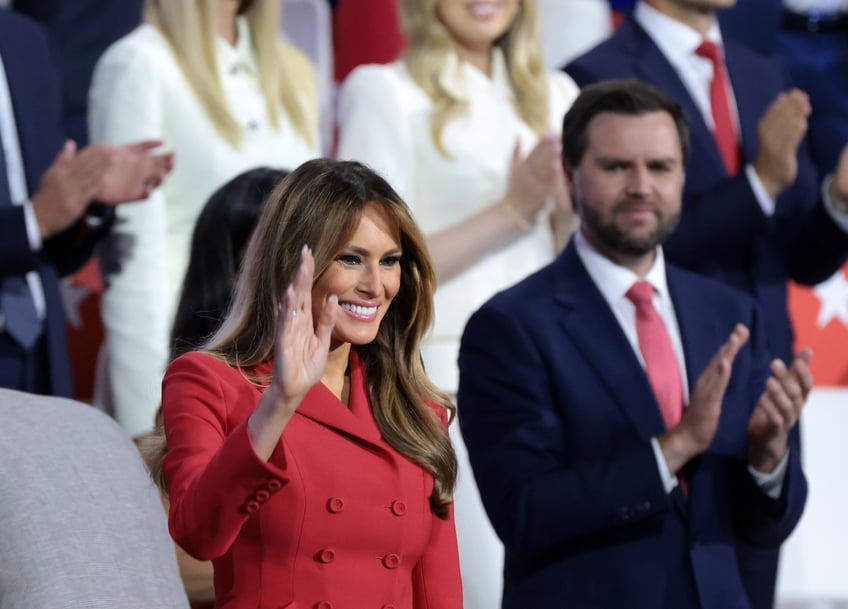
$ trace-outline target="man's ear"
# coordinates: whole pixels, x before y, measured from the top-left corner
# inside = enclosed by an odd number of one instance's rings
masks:
[[[561,162],[568,193],[572,201],[576,201],[575,175],[575,171],[567,160],[563,157]]]

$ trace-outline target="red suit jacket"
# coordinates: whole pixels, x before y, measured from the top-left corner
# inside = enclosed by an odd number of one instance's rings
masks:
[[[163,467],[171,498],[170,530],[177,543],[196,558],[214,560],[216,608],[291,609],[457,609],[463,607],[453,516],[442,521],[428,507],[433,477],[383,441],[373,418],[360,359],[352,351],[349,409],[320,383],[313,387],[289,422],[271,458],[265,463],[253,450],[246,422],[263,391],[240,371],[204,353],[189,353],[173,362],[163,381],[163,410],[169,450]],[[248,372],[271,375],[272,362]]]

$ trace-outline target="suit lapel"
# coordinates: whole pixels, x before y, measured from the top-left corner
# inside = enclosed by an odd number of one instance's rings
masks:
[[[355,352],[351,349],[350,364],[350,388],[349,407],[345,406],[324,384],[318,383],[312,388],[298,408],[297,413],[325,426],[361,440],[381,447],[385,446],[372,414],[365,381],[363,366]]]
[[[712,133],[682,80],[673,66],[650,37],[631,16],[622,26],[619,34],[629,48],[629,54],[633,59],[632,68],[635,75],[640,79],[652,84],[672,97],[682,106],[689,125],[691,146],[692,148],[688,167],[698,167],[698,173],[687,177],[687,185],[695,186],[700,183],[712,183],[717,179],[715,175],[725,176],[726,172],[720,153]]]
[[[560,325],[569,336],[577,349],[593,369],[624,415],[644,438],[656,436],[664,431],[664,426],[657,403],[647,377],[632,348],[610,308],[586,271],[572,241],[557,261],[555,299],[563,310]]]
[[[743,157],[742,162],[756,160],[758,141],[757,130],[760,117],[761,105],[758,99],[759,94],[756,87],[746,83],[756,82],[756,75],[745,69],[745,65],[732,45],[725,44],[725,60],[738,112]]]

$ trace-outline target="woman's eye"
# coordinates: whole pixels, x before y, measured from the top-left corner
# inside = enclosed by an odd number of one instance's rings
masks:
[[[401,256],[389,256],[381,259],[381,266],[391,267],[399,264],[401,260]]]
[[[344,254],[337,256],[336,260],[341,262],[347,265],[357,265],[361,263],[360,257],[355,255],[349,254]]]

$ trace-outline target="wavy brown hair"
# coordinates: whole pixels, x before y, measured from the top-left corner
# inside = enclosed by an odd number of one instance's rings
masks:
[[[448,57],[454,50],[451,35],[437,15],[437,0],[400,0],[401,18],[408,45],[403,59],[412,78],[433,101],[433,110],[430,119],[431,135],[437,148],[446,158],[450,155],[443,145],[442,136],[446,125],[467,111],[467,102],[456,97],[442,85],[440,78]],[[520,0],[519,10],[509,29],[494,43],[504,54],[519,116],[540,136],[549,128],[549,104],[546,73],[543,57],[537,0]]]
[[[356,230],[366,205],[378,203],[397,227],[402,251],[400,287],[381,323],[373,342],[355,347],[365,367],[367,387],[374,417],[384,439],[394,448],[432,474],[435,484],[429,501],[434,514],[447,518],[457,472],[456,458],[446,429],[427,402],[440,405],[452,420],[455,409],[448,397],[426,378],[419,346],[433,319],[436,276],[421,233],[405,203],[384,179],[358,162],[318,159],[302,164],[271,193],[247,249],[235,287],[232,305],[221,327],[202,349],[234,367],[248,369],[273,358],[279,303],[298,268],[303,244],[313,249],[316,283]],[[152,441],[154,454],[150,469],[161,485],[161,464],[166,449],[160,424]],[[256,383],[266,383],[269,378],[251,378]]]

